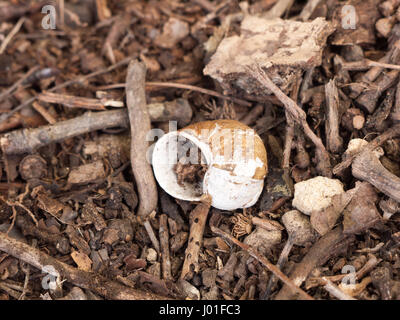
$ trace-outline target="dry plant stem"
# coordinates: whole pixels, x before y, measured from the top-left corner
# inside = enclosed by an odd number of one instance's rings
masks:
[[[214,4],[207,0],[194,0],[195,4],[196,3],[203,8],[210,12],[211,12],[215,10],[215,8]]]
[[[7,46],[12,39],[19,31],[26,19],[25,17],[21,17],[17,23],[6,37],[3,41],[0,47],[0,55],[3,54]]]
[[[144,64],[136,60],[129,63],[126,81],[126,98],[131,130],[131,164],[136,183],[137,188],[139,195],[139,200],[138,216],[145,217],[151,213],[157,206],[158,193],[156,184],[151,166],[147,160],[148,143],[146,138],[151,129],[150,119],[147,108],[145,89],[146,68]]]
[[[57,123],[53,125],[45,126],[33,129],[25,129],[13,131],[0,138],[0,144],[3,152],[8,155],[15,154],[31,153],[38,148],[52,143],[57,142],[89,132],[108,128],[121,126],[126,127],[128,126],[128,121],[125,110],[115,110],[96,113],[88,112],[78,117]]]
[[[0,102],[1,102],[21,86],[24,82],[27,79],[39,69],[39,66],[36,66],[31,69],[20,79],[17,82],[0,94]]]
[[[292,142],[293,142],[295,127],[294,129],[294,124],[291,118],[287,115],[286,118],[287,118],[287,122],[285,139],[284,150],[283,155],[282,168],[286,170],[289,170],[290,166],[290,158],[292,146]]]
[[[330,281],[326,279],[326,284],[324,285],[324,289],[328,292],[335,297],[340,300],[357,300],[350,296],[345,293],[341,290],[334,284]]]
[[[315,9],[321,1],[322,0],[308,0],[307,4],[304,7],[299,16],[299,18],[303,21],[307,21],[310,17],[314,11]]]
[[[198,92],[219,98],[226,100],[231,101],[244,106],[250,107],[252,104],[247,101],[240,99],[226,96],[215,91],[191,85],[178,83],[174,82],[146,82],[146,87],[157,87],[174,88],[181,89],[190,90]],[[105,87],[98,87],[99,90],[110,89],[117,89],[126,87],[126,83],[121,83],[119,84],[109,85]]]
[[[0,139],[0,143],[3,149],[6,154],[16,154],[29,153],[38,148],[49,144],[65,140],[65,139],[97,130],[105,129],[113,127],[122,127],[126,128],[130,125],[126,108],[125,109],[115,110],[99,112],[88,112],[78,117],[68,120],[55,123],[53,125],[45,126],[33,129],[23,129],[10,132]],[[149,104],[148,107],[151,120],[155,122],[173,120],[179,123],[186,123],[190,120],[192,112],[190,105],[179,103],[175,101],[162,104]],[[46,121],[53,121],[53,119],[49,119],[47,114]]]
[[[354,160],[352,164],[352,172],[353,176],[361,180],[366,181],[388,196],[392,198],[398,202],[400,202],[400,178],[385,168],[382,164],[377,156],[373,152],[366,150],[358,155]]]
[[[124,59],[119,62],[104,69],[100,70],[94,72],[84,76],[80,76],[71,80],[67,81],[48,90],[48,92],[54,92],[61,89],[69,86],[75,84],[81,84],[88,80],[92,78],[112,71],[116,69],[129,63],[133,59],[129,57]],[[19,105],[9,112],[0,116],[0,125],[7,120],[14,114],[30,104],[37,99],[37,96],[34,96]]]
[[[100,111],[105,110],[105,103],[98,99],[93,99],[81,97],[69,96],[71,95],[58,94],[49,92],[45,92],[38,95],[38,100],[49,103],[61,104],[67,107],[72,108],[81,108],[91,110],[98,110]]]
[[[129,27],[131,21],[130,17],[131,18],[129,14],[124,14],[124,15],[115,21],[108,34],[103,46],[102,50],[102,54],[107,56],[107,57],[111,63],[115,63],[113,56],[113,54],[107,54],[107,48],[113,49],[117,44],[122,35],[124,34]]]
[[[44,266],[51,265],[60,274],[61,278],[66,280],[79,287],[90,290],[108,299],[115,300],[151,300],[170,299],[166,297],[126,287],[119,283],[108,279],[98,274],[90,272],[83,271],[61,262],[39,250],[12,238],[8,237],[4,233],[0,232],[0,250],[5,252],[31,265],[40,270],[43,270]]]
[[[187,248],[185,252],[185,258],[180,278],[185,280],[189,280],[194,276],[193,272],[199,272],[198,257],[199,253],[202,246],[204,230],[206,224],[207,218],[211,204],[211,197],[207,195],[204,195],[201,200],[201,201],[190,214],[190,229]]]
[[[326,106],[326,116],[327,118],[325,122],[326,127],[327,143],[327,149],[334,153],[338,153],[342,149],[343,141],[339,134],[339,125],[340,121],[339,116],[339,96],[337,87],[334,80],[330,80],[325,86]]]
[[[47,122],[51,124],[55,124],[57,121],[42,105],[35,101],[32,104],[32,106]]]
[[[162,265],[162,271],[163,279],[168,280],[173,280],[171,270],[170,250],[169,241],[169,234],[167,222],[168,221],[168,217],[165,213],[160,216],[160,221],[159,234],[161,251]]]
[[[264,14],[264,17],[271,19],[276,18],[280,18],[293,4],[294,0],[278,0],[275,4],[268,12]]]
[[[288,286],[289,290],[294,294],[298,294],[301,299],[308,300],[315,300],[300,288],[274,265],[270,262],[265,257],[260,254],[253,248],[248,245],[241,242],[232,236],[223,231],[217,227],[211,226],[211,230],[218,235],[228,240],[241,248],[241,249],[246,251],[253,257],[257,260],[281,280],[284,284]]]
[[[326,149],[321,140],[311,129],[308,124],[306,120],[306,113],[291,99],[277,87],[259,65],[255,68],[249,68],[249,70],[262,85],[266,86],[269,90],[273,92],[278,99],[282,102],[288,115],[292,116],[292,119],[302,126],[304,132],[316,146],[316,156],[318,160],[317,168],[320,173],[325,176],[330,177],[332,176],[329,155]]]
[[[400,123],[400,81],[397,85],[396,92],[395,102],[393,107],[391,115],[391,119],[396,123]]]
[[[383,63],[383,62],[368,60],[369,59],[364,59],[364,60],[352,62],[346,62],[342,64],[343,70],[352,71],[359,71],[366,70],[372,67],[391,69],[396,70],[400,70],[400,66],[395,64]]]
[[[381,145],[386,141],[400,135],[400,124],[399,124],[392,127],[376,138],[370,142],[365,147],[360,150],[360,152],[351,156],[337,165],[333,168],[333,173],[336,175],[340,173],[352,164],[353,160],[362,152],[366,151],[370,152],[372,151]]]
[[[329,232],[318,240],[310,249],[301,262],[296,265],[290,276],[291,281],[293,282],[295,286],[301,286],[308,276],[314,268],[323,264],[332,256],[349,245],[354,239],[354,237],[348,237],[344,236],[341,227],[337,227]],[[285,285],[274,298],[276,300],[289,300],[293,299],[293,294],[291,289],[289,286]]]
[[[284,247],[281,252],[276,266],[281,270],[283,268],[287,261],[291,250],[294,244],[293,238],[290,235]],[[278,279],[275,275],[272,275],[269,281],[263,298],[264,300],[268,300],[272,291],[277,283]]]
[[[154,231],[151,225],[149,220],[146,220],[143,224],[153,245],[157,252],[160,253],[160,245],[158,240],[155,235]]]

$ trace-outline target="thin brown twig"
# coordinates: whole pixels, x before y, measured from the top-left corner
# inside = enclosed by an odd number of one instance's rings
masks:
[[[7,204],[8,206],[13,207],[17,206],[25,210],[30,216],[34,222],[36,226],[38,226],[38,222],[33,213],[26,207],[21,203],[19,202],[12,202],[8,200],[7,200],[2,196],[0,194],[0,200]]]
[[[290,98],[276,86],[264,71],[258,64],[256,67],[247,67],[248,69],[261,84],[265,86],[274,93],[277,98],[282,102],[288,115],[302,127],[304,132],[315,145],[316,147],[316,156],[318,160],[317,168],[322,175],[329,177],[332,175],[330,162],[329,155],[321,139],[312,131],[307,122],[306,113]]]
[[[146,138],[151,129],[151,122],[147,107],[145,89],[146,67],[144,63],[135,60],[129,63],[126,79],[126,101],[131,131],[131,151],[130,155],[132,168],[139,195],[139,201],[138,216],[145,217],[157,208],[158,194],[157,187],[151,166],[147,159],[147,153],[149,144]]]
[[[258,253],[250,246],[241,242],[232,236],[223,231],[215,226],[211,226],[211,230],[218,235],[228,240],[247,252],[261,263],[270,271],[289,287],[293,292],[298,294],[302,299],[309,300],[314,300],[313,298],[300,288],[294,284],[292,280],[291,280],[277,267],[270,262],[264,257]]]
[[[232,97],[228,97],[213,90],[207,89],[192,85],[178,83],[176,82],[146,82],[146,87],[148,86],[152,87],[153,86],[171,88],[184,89],[198,92],[212,96],[226,100],[234,102],[247,107],[251,106],[251,103],[241,99]],[[118,83],[120,84],[115,84],[104,87],[98,87],[99,90],[106,89],[110,90],[111,89],[118,89],[127,87],[125,83]]]
[[[39,66],[34,66],[36,67],[31,68],[28,72],[10,87],[0,94],[0,102],[1,102],[11,94],[27,79],[35,72],[39,69]]]
[[[108,67],[104,69],[99,70],[84,76],[79,76],[54,87],[48,90],[48,92],[53,92],[62,89],[71,85],[79,83],[83,83],[91,78],[110,72],[116,69],[129,63],[133,59],[130,57],[128,57],[115,64]],[[38,94],[33,97],[25,101],[16,107],[11,111],[0,116],[0,125],[7,120],[13,115],[17,112],[21,110],[25,107],[29,105],[38,98],[39,94]]]
[[[7,46],[12,39],[19,31],[26,19],[25,17],[21,17],[13,28],[3,41],[0,47],[0,55],[3,54],[6,49]]]

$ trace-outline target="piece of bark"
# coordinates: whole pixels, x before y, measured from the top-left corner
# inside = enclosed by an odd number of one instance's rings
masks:
[[[208,195],[204,195],[201,201],[190,214],[190,226],[189,239],[187,248],[185,252],[185,258],[180,277],[180,279],[191,279],[199,270],[199,266],[198,262],[199,254],[203,241],[203,236],[207,218],[209,210],[211,206],[211,197]]]
[[[320,65],[322,60],[322,52],[327,38],[334,30],[330,23],[319,17],[311,22],[301,22],[289,20],[273,19],[271,20],[249,15],[243,19],[241,26],[241,35],[229,37],[222,40],[217,50],[204,70],[204,74],[213,77],[226,89],[242,89],[249,94],[260,95],[271,95],[269,88],[260,87],[258,83],[254,81],[254,77],[247,69],[258,65],[263,69],[277,86],[285,93],[289,92],[303,70]]]
[[[341,193],[333,196],[331,200],[331,204],[327,207],[319,211],[312,211],[310,220],[313,227],[320,235],[324,235],[332,229],[341,215],[346,206],[349,204],[354,195],[357,191],[357,188],[354,188],[344,193]]]
[[[142,217],[146,217],[156,208],[158,196],[156,184],[151,166],[147,160],[148,143],[146,139],[147,135],[151,129],[150,120],[147,108],[145,89],[146,66],[136,60],[130,63],[128,67],[128,71],[126,79],[126,89],[127,105],[131,129],[131,164],[139,195],[139,202],[138,215]]]
[[[87,202],[83,205],[81,216],[84,220],[90,223],[93,223],[96,230],[100,231],[106,228],[108,226],[107,225],[102,215],[98,212],[97,208],[93,202],[93,200],[89,198]]]
[[[163,279],[168,280],[173,280],[171,270],[170,250],[169,239],[169,235],[167,222],[168,220],[167,215],[164,214],[160,216],[160,223],[159,234],[161,251],[162,265],[162,269]]]
[[[69,174],[68,179],[68,184],[87,184],[89,183],[105,177],[105,173],[103,161],[99,160],[88,164],[82,165],[76,168],[73,168]]]
[[[325,86],[326,106],[326,119],[325,124],[327,139],[327,149],[334,153],[338,153],[342,148],[343,140],[339,134],[339,125],[340,121],[339,116],[339,96],[337,88],[334,80],[330,80]]]
[[[372,185],[366,182],[356,182],[356,187],[357,191],[344,211],[343,224],[343,232],[346,234],[357,234],[363,232],[372,227],[382,220],[381,216],[376,208],[376,204],[378,197]]]

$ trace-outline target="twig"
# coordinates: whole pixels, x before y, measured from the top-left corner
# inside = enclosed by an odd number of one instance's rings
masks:
[[[3,41],[0,47],[0,55],[3,54],[7,46],[12,39],[19,31],[26,19],[25,17],[21,17],[13,28],[7,36]]]
[[[288,259],[289,254],[294,244],[293,237],[289,235],[289,237],[284,247],[281,252],[276,265],[280,271],[286,263]],[[277,276],[272,275],[269,280],[266,291],[265,292],[263,298],[263,300],[268,300],[268,299],[278,280]]]
[[[31,69],[20,79],[17,82],[0,94],[0,102],[2,102],[6,97],[19,88],[24,82],[27,79],[34,73],[39,69],[39,66],[36,66]]]
[[[150,119],[147,109],[145,87],[146,68],[144,64],[136,60],[129,63],[126,81],[126,98],[131,130],[131,164],[139,195],[139,202],[138,215],[144,217],[151,213],[157,206],[158,193],[156,184],[151,166],[147,160],[147,154],[148,144],[146,137],[151,128]]]
[[[211,204],[211,197],[208,195],[203,195],[201,201],[190,214],[190,229],[187,250],[186,248],[185,254],[185,258],[180,278],[185,280],[189,280],[194,276],[193,272],[199,272],[198,258],[199,252],[202,246],[204,230],[206,223],[207,218]]]
[[[98,112],[88,112],[75,118],[55,123],[54,124],[33,129],[22,129],[13,131],[6,134],[0,139],[0,144],[5,154],[16,154],[29,153],[40,147],[93,131],[115,127],[120,127],[127,128],[129,124],[128,114],[126,109]],[[168,121],[169,120],[178,121],[178,125],[182,126],[188,124],[192,116],[192,109],[186,99],[178,99],[169,102],[150,104],[146,106],[152,122]],[[46,118],[46,120],[53,120]]]
[[[21,268],[24,273],[25,273],[25,277],[23,289],[21,294],[18,300],[24,300],[28,289],[28,287],[30,276],[30,269],[31,269],[29,264],[24,264],[26,263],[21,262]],[[38,240],[34,239],[32,241],[32,247],[35,248]]]
[[[47,122],[51,124],[55,124],[57,121],[42,105],[35,101],[32,104],[32,106]]]
[[[274,265],[248,245],[241,242],[232,236],[223,231],[216,227],[211,226],[211,230],[218,235],[226,239],[240,247],[242,249],[246,251],[253,257],[261,263],[270,271],[274,274],[286,285],[287,285],[291,292],[299,294],[302,299],[309,300],[315,300],[295,284],[293,280],[290,279],[284,274]]]
[[[0,250],[5,252],[41,270],[45,270],[45,266],[52,266],[62,279],[63,278],[77,286],[94,292],[108,299],[115,300],[163,300],[169,298],[162,296],[129,288],[117,282],[108,279],[98,274],[90,272],[83,271],[61,262],[37,249],[5,235],[4,233],[0,232]]]
[[[105,103],[99,99],[94,99],[81,97],[77,97],[68,95],[58,94],[49,92],[45,92],[38,95],[38,100],[49,103],[61,104],[67,107],[72,108],[81,108],[91,110],[96,110],[100,111],[105,110]]]
[[[342,149],[343,141],[339,133],[339,125],[340,121],[339,116],[339,94],[334,80],[330,80],[325,86],[326,106],[326,119],[325,124],[327,140],[327,149],[334,153],[338,153]]]
[[[373,61],[368,59],[363,59],[363,60],[352,62],[344,62],[342,65],[343,70],[352,71],[359,71],[366,70],[372,67],[386,68],[387,69],[400,70],[400,65],[386,63],[377,61]]]
[[[296,286],[300,286],[306,279],[312,270],[316,267],[321,265],[326,262],[329,258],[348,246],[350,242],[354,241],[354,237],[346,237],[342,231],[342,227],[337,227],[320,238],[311,248],[304,257],[301,262],[296,265],[290,276],[290,277]],[[275,300],[289,300],[293,298],[291,287],[285,285],[275,297]]]
[[[306,289],[310,289],[317,286],[326,284],[325,280],[330,280],[328,281],[336,282],[340,281],[349,274],[346,274],[348,273],[344,274],[341,274],[332,276],[328,276],[315,278],[311,278],[306,282],[310,282],[306,285]],[[370,259],[366,262],[364,266],[356,272],[355,277],[356,280],[360,280],[367,274],[377,266],[382,260],[383,259],[378,259],[373,255],[371,255]]]
[[[348,295],[341,290],[334,284],[330,281],[328,279],[324,278],[324,279],[326,282],[325,286],[324,284],[324,289],[330,293],[332,295],[340,300],[358,300]]]
[[[256,67],[248,67],[249,71],[253,73],[255,78],[263,85],[273,92],[278,99],[282,102],[288,115],[295,121],[303,128],[304,132],[316,146],[316,156],[318,160],[317,168],[322,175],[329,177],[331,176],[331,168],[329,156],[328,152],[323,144],[321,139],[312,131],[307,122],[306,117],[306,113],[291,99],[276,86],[264,71],[258,64]]]
[[[159,234],[161,251],[162,265],[162,269],[163,279],[166,280],[173,280],[171,270],[170,250],[169,243],[169,234],[167,222],[168,221],[168,217],[166,214],[162,214],[159,219],[160,223],[159,230]]]
[[[396,93],[395,100],[391,115],[391,120],[392,118],[393,122],[397,124],[400,123],[400,82],[399,82],[396,87]]]
[[[115,57],[112,50],[117,44],[122,35],[125,33],[131,23],[131,17],[129,13],[127,13],[117,19],[115,21],[110,29],[110,30],[104,43],[102,50],[102,54],[106,56],[108,60],[112,63],[115,63]]]
[[[33,129],[25,129],[13,131],[0,138],[0,145],[3,152],[8,155],[13,154],[17,154],[30,153],[34,150],[40,147],[69,138],[73,137],[92,131],[121,126],[126,127],[128,126],[128,122],[126,110],[113,110],[111,111],[107,111],[95,113],[93,112],[88,112],[78,117],[57,123],[53,125],[45,126]]]
[[[210,12],[214,11],[215,9],[215,8],[214,4],[207,0],[194,0],[194,2],[206,10]]]
[[[38,222],[33,213],[21,203],[17,201],[16,202],[12,202],[8,200],[4,199],[4,197],[0,195],[0,200],[6,203],[8,206],[13,207],[17,206],[21,208],[27,212],[34,222],[36,226],[38,226]]]
[[[360,180],[367,181],[380,191],[392,198],[398,202],[400,202],[400,177],[397,176],[384,167],[377,156],[371,151],[367,150],[360,153],[354,160],[352,164],[352,172],[353,176]]]
[[[399,135],[400,135],[400,124],[399,124],[392,127],[376,138],[370,142],[357,153],[347,158],[333,168],[333,174],[337,175],[338,174],[340,173],[352,164],[353,160],[362,152],[367,151],[372,151],[388,140]]]
[[[241,105],[249,107],[252,104],[242,99],[231,97],[229,97],[212,90],[199,87],[191,85],[178,83],[174,82],[146,82],[146,87],[149,86],[161,87],[182,89],[195,91],[198,92],[226,100],[234,102]],[[100,90],[105,89],[112,89],[125,88],[127,84],[123,83],[116,84],[103,87],[99,87]]]
[[[100,70],[94,72],[84,76],[80,76],[71,80],[67,81],[48,90],[48,92],[53,92],[71,85],[79,83],[83,83],[89,79],[98,76],[112,71],[116,69],[129,63],[132,58],[128,57],[115,64],[108,67],[104,69]],[[30,104],[38,98],[38,94],[22,103],[16,107],[11,111],[0,116],[0,125],[7,120],[14,114]]]
[[[143,224],[152,243],[158,254],[159,252],[160,254],[160,245],[158,240],[155,235],[154,231],[151,225],[149,220],[146,220]]]
[[[267,12],[264,15],[265,18],[273,19],[274,18],[278,18],[282,16],[293,4],[294,0],[278,0],[272,8]]]
[[[305,5],[300,14],[299,17],[302,21],[307,21],[310,17],[318,5],[321,1],[322,0],[308,0],[307,4]]]

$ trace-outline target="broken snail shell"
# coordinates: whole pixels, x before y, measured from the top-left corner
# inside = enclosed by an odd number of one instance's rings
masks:
[[[196,123],[180,130],[168,133],[161,137],[155,144],[152,157],[152,163],[155,177],[161,187],[169,194],[178,199],[189,201],[199,201],[202,194],[209,194],[212,199],[212,207],[223,210],[231,210],[249,207],[255,204],[263,189],[264,179],[267,173],[267,154],[263,142],[253,129],[237,121],[231,120],[216,120]],[[183,177],[179,176],[183,173]]]

